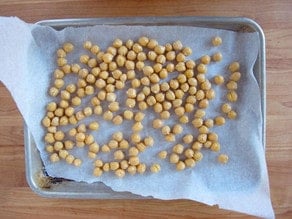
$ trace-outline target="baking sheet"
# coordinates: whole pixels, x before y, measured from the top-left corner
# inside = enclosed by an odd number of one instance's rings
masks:
[[[252,175],[250,179],[252,179],[252,182],[250,183],[254,184],[254,182],[259,182],[260,180],[260,176]],[[205,197],[203,197],[203,199],[207,197],[207,199],[210,198],[207,193],[205,193]],[[234,189],[234,191],[238,191],[239,187],[238,188],[234,188],[228,187],[230,189]],[[201,201],[209,204],[213,204],[211,203],[203,200],[204,201]],[[222,185],[220,186],[217,188],[216,189],[216,185],[214,188],[215,190],[218,189],[220,187],[222,187]],[[209,186],[211,186],[210,189],[213,185],[214,186],[211,182]],[[249,185],[245,185],[248,186],[245,188],[250,188],[250,186]],[[261,116],[261,114],[258,114],[256,115]],[[260,112],[259,110],[258,112],[254,112],[256,113]],[[170,191],[175,191],[171,189]],[[214,171],[213,174],[216,174]],[[216,204],[216,200],[214,200],[215,202]],[[260,145],[262,145],[261,142]],[[184,197],[187,198],[187,197],[188,196]],[[229,203],[230,204],[233,202]],[[252,140],[254,139],[250,139]],[[251,141],[253,142],[255,141]],[[243,147],[242,149],[244,149]],[[220,182],[218,183],[220,184]],[[187,195],[186,193],[185,195]],[[231,198],[230,200],[232,200]],[[260,106],[259,107],[260,109]],[[208,185],[208,182],[207,183]]]

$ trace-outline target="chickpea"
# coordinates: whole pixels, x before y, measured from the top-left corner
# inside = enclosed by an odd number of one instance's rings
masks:
[[[195,141],[192,145],[192,149],[196,151],[202,150],[201,149],[203,145],[203,144],[197,141]]]
[[[230,75],[229,79],[236,82],[240,80],[239,79],[241,78],[241,73],[239,72],[234,72]]]
[[[116,171],[115,169],[115,175],[119,178],[123,178],[125,175],[125,170],[121,169],[117,169]]]
[[[64,148],[64,144],[60,141],[56,141],[54,144],[54,149],[55,151],[59,151]]]
[[[154,83],[158,83],[160,80],[159,76],[157,75],[159,74],[154,73],[153,74],[149,76],[150,82]]]
[[[154,49],[158,44],[158,42],[154,39],[150,39],[147,45],[148,48],[150,49]]]
[[[119,167],[119,162],[117,162],[113,161],[115,162],[110,162],[109,164],[110,170],[114,171],[118,169]]]
[[[132,127],[132,131],[134,132],[138,132],[142,130],[143,128],[143,126],[141,122],[135,122]]]
[[[206,134],[210,131],[209,130],[207,126],[203,125],[200,127],[199,126],[199,130],[198,128],[199,133]]]
[[[183,142],[186,144],[190,144],[193,140],[193,136],[190,134],[188,134],[183,137]]]
[[[205,95],[204,91],[202,90],[198,90],[196,93],[196,99],[199,100],[200,100],[204,99]]]
[[[160,103],[162,103],[165,99],[165,94],[163,93],[157,93],[155,96],[156,100]]]
[[[57,57],[61,58],[65,58],[66,56],[66,52],[62,49],[58,49],[56,53],[57,53]]]
[[[165,95],[166,99],[171,101],[175,99],[175,95],[173,91],[169,90],[170,91],[167,91]]]
[[[160,103],[155,103],[153,107],[154,111],[154,112],[159,113],[161,113],[163,110],[162,104]]]
[[[217,116],[216,118],[215,116],[214,122],[216,123],[214,124],[220,126],[225,124],[225,118],[221,116]]]
[[[182,133],[183,129],[183,127],[179,124],[175,124],[172,129],[173,134],[178,134]]]
[[[75,116],[73,114],[70,118],[69,116],[69,123],[73,125],[76,125],[78,121],[77,120]]]
[[[154,121],[153,119],[152,125],[154,129],[157,129],[162,127],[163,125],[163,121],[159,119],[155,119]]]
[[[172,73],[174,71],[175,67],[173,63],[169,63],[166,65],[166,69],[168,73]]]
[[[50,158],[51,162],[54,162],[52,163],[57,162],[60,160],[60,159],[58,154],[56,153],[52,153],[54,154],[51,154]]]
[[[91,159],[95,159],[96,157],[96,153],[89,151],[88,153],[88,157]]]
[[[184,146],[181,144],[177,144],[173,146],[172,151],[177,154],[182,154],[184,149]]]
[[[129,166],[129,165],[127,160],[124,160],[120,161],[120,168],[124,170],[126,170]]]
[[[204,99],[200,100],[198,104],[199,108],[203,108],[204,109],[208,107],[209,105],[209,103],[208,99]]]
[[[174,50],[179,51],[177,50],[182,50],[183,46],[181,42],[182,41],[176,40],[178,41],[173,42],[172,46]]]
[[[128,155],[131,156],[138,156],[139,152],[139,150],[135,147],[130,147],[128,151]]]
[[[68,64],[66,64],[62,66],[62,69],[65,74],[67,74],[71,73],[71,66]]]
[[[131,136],[131,140],[133,143],[137,143],[141,141],[141,136],[137,133],[133,133]]]
[[[194,167],[196,164],[195,160],[192,158],[187,158],[184,162],[186,167]]]
[[[181,123],[185,124],[189,122],[189,120],[188,116],[184,115],[179,118],[180,123]]]
[[[164,79],[168,77],[168,73],[167,69],[163,68],[159,73],[159,77],[162,79]]]
[[[141,164],[138,164],[137,168],[137,172],[141,174],[143,174],[146,170],[146,165],[143,163],[139,163]]]
[[[122,150],[118,150],[114,152],[114,159],[117,160],[122,160],[125,156]]]
[[[233,110],[231,110],[231,111],[227,113],[228,118],[231,119],[235,119],[237,117],[237,113]]]
[[[233,91],[228,92],[226,96],[227,96],[227,99],[231,102],[236,102],[238,98],[238,96],[236,92],[232,90]]]
[[[205,80],[205,81],[201,83],[201,89],[207,91],[205,90],[210,90],[211,88],[211,83],[207,80]]]
[[[127,140],[124,139],[120,141],[119,144],[119,148],[123,149],[127,149],[129,146],[129,144]]]
[[[185,112],[192,112],[194,109],[194,105],[189,103],[186,103],[185,106]]]
[[[185,167],[185,163],[183,161],[179,161],[176,165],[176,169],[179,171],[184,170],[186,166]]]
[[[133,50],[129,50],[131,51],[128,51],[127,55],[127,59],[133,61],[136,59],[137,55]]]
[[[103,111],[102,107],[101,106],[98,106],[94,107],[94,114],[99,115],[101,115]]]
[[[207,72],[207,66],[205,64],[201,63],[197,66],[197,70],[198,72],[203,74]]]
[[[170,133],[170,134],[165,135],[165,140],[168,142],[174,142],[176,139],[174,134]]]
[[[206,77],[205,74],[201,73],[198,73],[196,77],[197,78],[197,82],[203,83],[202,82],[206,81]]]
[[[112,121],[115,125],[119,125],[123,123],[123,117],[119,115],[117,115],[113,117]]]
[[[161,151],[158,153],[158,157],[161,159],[166,159],[167,155],[167,151],[163,150],[165,151]]]
[[[145,151],[146,147],[146,145],[142,142],[140,142],[136,144],[136,148],[137,148],[139,152],[141,152]]]
[[[173,153],[172,153],[169,158],[169,162],[173,164],[175,164],[179,162],[179,156],[177,154]]]
[[[164,110],[170,110],[172,106],[172,104],[168,101],[164,101],[162,104]]]
[[[81,103],[81,98],[76,96],[77,97],[73,97],[71,101],[72,105],[75,106],[79,106]]]
[[[207,119],[204,121],[204,125],[208,128],[212,128],[214,125],[214,120],[212,119]]]
[[[119,103],[117,102],[111,102],[108,106],[109,110],[113,112],[115,112],[119,110]]]
[[[185,63],[183,62],[179,62],[175,65],[175,69],[179,72],[184,72],[186,69]]]
[[[174,51],[170,51],[166,53],[166,59],[169,61],[173,61],[176,57],[176,55]]]
[[[153,106],[156,102],[156,100],[154,96],[148,96],[146,100],[146,101],[149,106]]]
[[[129,164],[133,166],[137,166],[140,162],[138,157],[136,156],[131,156],[129,159]]]
[[[110,147],[108,145],[104,144],[103,146],[102,144],[101,151],[105,153],[109,153],[110,151]]]
[[[85,141],[85,144],[89,145],[93,143],[94,143],[94,139],[93,135],[86,135],[85,139],[84,143]]]
[[[163,135],[167,135],[171,133],[170,132],[171,130],[169,126],[163,126],[161,129],[161,131]]]
[[[103,167],[102,168],[103,171],[108,172],[110,169],[110,164],[108,163],[104,163]]]
[[[142,70],[145,65],[145,63],[141,61],[137,61],[139,62],[136,62],[136,67],[140,72]]]
[[[209,55],[205,55],[201,57],[201,63],[205,64],[209,64],[211,59]]]
[[[43,126],[45,127],[49,127],[51,125],[51,121],[47,116],[45,117],[44,118],[42,121]]]
[[[210,148],[212,144],[212,142],[207,140],[204,144],[203,146],[206,148]]]
[[[166,120],[170,118],[170,112],[168,111],[162,111],[160,114],[160,118],[164,120]]]
[[[99,143],[98,145],[95,141],[93,144],[92,142],[89,146],[89,151],[94,153],[98,153],[100,148]]]
[[[224,154],[220,154],[217,159],[219,160],[217,161],[223,164],[226,164],[227,163],[229,159],[228,155]]]
[[[220,144],[217,142],[213,142],[211,145],[210,149],[213,151],[218,152],[220,149]]]
[[[127,172],[132,175],[135,175],[137,170],[137,167],[135,166],[131,166],[131,165],[127,168]]]
[[[206,91],[205,95],[208,100],[214,99],[215,97],[215,91],[212,89],[210,89]]]
[[[49,95],[53,97],[56,97],[59,93],[59,89],[58,89],[55,87],[51,87],[49,90]]]
[[[197,128],[201,127],[203,125],[203,121],[202,117],[198,117],[198,114],[197,117],[195,113],[195,118],[192,122],[193,126]]]
[[[231,111],[232,110],[231,106],[227,103],[225,103],[221,105],[221,110],[223,113],[227,113]]]
[[[194,153],[194,159],[195,161],[199,161],[202,160],[203,156],[203,154],[201,152],[197,151]]]
[[[93,171],[93,175],[97,177],[101,176],[103,174],[103,170],[99,167],[95,167]]]
[[[212,57],[213,61],[218,62],[222,60],[222,54],[219,52],[218,52],[214,54],[213,55]]]
[[[48,133],[46,134],[44,140],[45,138],[45,142],[50,143],[54,143],[55,142],[54,135],[52,133]]]
[[[67,59],[63,58],[58,58],[57,60],[57,64],[60,68],[61,67],[67,64]]]
[[[197,140],[201,143],[205,143],[207,139],[207,134],[199,134],[197,138]]]
[[[143,51],[143,50],[142,46],[137,43],[134,43],[132,48],[135,53],[138,53]]]
[[[108,121],[113,119],[113,113],[112,112],[108,110],[109,111],[105,111],[103,115],[103,119]]]
[[[130,108],[134,108],[136,104],[136,103],[135,99],[133,99],[127,98],[126,102],[126,106]]]
[[[177,116],[179,116],[179,117],[184,115],[185,111],[184,107],[177,107],[174,111]]]
[[[232,62],[229,66],[229,68],[228,66],[229,71],[233,73],[234,72],[239,71],[240,65],[238,62]]]
[[[156,163],[154,164],[150,167],[151,172],[154,173],[158,173],[161,169],[160,165]]]
[[[166,57],[163,55],[158,55],[156,59],[156,62],[162,64],[164,64],[166,61]]]
[[[157,45],[154,47],[154,51],[158,54],[160,54],[158,55],[164,54],[165,51],[165,47],[161,45]]]
[[[127,120],[131,120],[132,119],[134,114],[133,113],[133,112],[129,110],[125,110],[123,114],[125,120],[126,119]]]
[[[194,105],[195,104],[197,100],[195,96],[191,95],[186,98],[186,103],[188,103]]]
[[[222,40],[221,37],[217,36],[213,38],[212,41],[213,46],[218,46],[222,44]]]

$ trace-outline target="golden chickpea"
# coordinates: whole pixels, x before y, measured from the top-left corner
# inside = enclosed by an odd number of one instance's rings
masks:
[[[143,51],[143,50],[142,46],[137,43],[134,43],[132,48],[135,53],[138,53]]]
[[[227,96],[227,99],[231,102],[236,102],[238,98],[238,96],[236,92],[232,90],[233,91],[228,92],[226,96]]]
[[[128,151],[128,155],[131,156],[138,156],[139,152],[139,150],[135,147],[130,147]]]
[[[108,109],[113,112],[115,112],[119,110],[119,103],[117,102],[112,102],[108,105]]]
[[[192,145],[192,149],[196,151],[202,150],[201,149],[203,145],[203,144],[197,141],[195,141]]]
[[[69,116],[69,123],[73,125],[76,125],[78,121],[77,120],[75,116],[73,114],[70,118]]]
[[[229,81],[226,85],[227,89],[232,90],[236,90],[237,88],[237,82],[233,81]]]
[[[110,147],[108,145],[104,144],[103,146],[102,144],[101,151],[105,153],[109,153],[110,151]]]
[[[171,130],[169,126],[163,126],[161,129],[162,134],[165,135],[170,134],[170,132]]]
[[[49,95],[53,97],[56,97],[59,93],[59,89],[58,89],[55,87],[51,87],[49,90]]]
[[[135,166],[139,164],[139,162],[140,164],[139,157],[135,156],[131,156],[129,159],[129,164],[133,166]]]
[[[186,58],[184,54],[182,53],[178,53],[176,56],[176,61],[179,62],[184,62]]]
[[[168,73],[167,69],[163,68],[159,73],[159,77],[162,79],[164,79],[168,77]]]
[[[95,141],[93,144],[92,142],[89,146],[89,151],[94,153],[98,153],[100,148],[99,143],[98,145]]]
[[[117,115],[113,117],[112,121],[115,125],[119,125],[123,123],[123,117],[119,115]]]
[[[141,101],[140,103],[139,101],[138,107],[141,111],[142,109],[142,111],[147,109],[148,107],[147,103],[145,101]]]
[[[184,162],[183,161],[179,161],[176,165],[176,169],[179,171],[184,170],[186,166]]]
[[[150,169],[152,173],[158,173],[161,169],[160,165],[156,163],[152,165],[151,165]]]
[[[50,143],[54,143],[55,141],[53,133],[48,133],[46,134],[44,140],[45,138],[45,142]]]
[[[166,99],[171,101],[175,100],[175,95],[173,91],[169,90],[170,91],[167,91],[165,95]]]
[[[141,136],[137,133],[133,133],[131,136],[131,140],[133,143],[137,143],[141,141]]]
[[[132,131],[134,132],[138,132],[142,130],[143,128],[143,126],[141,122],[135,122],[132,127]]]
[[[89,151],[88,153],[88,157],[91,159],[95,159],[96,157],[96,153]]]
[[[176,139],[174,134],[170,133],[170,134],[165,135],[165,140],[168,142],[174,142]]]
[[[49,119],[53,119],[55,116],[56,115],[52,112],[47,112],[46,115]]]
[[[122,150],[118,150],[114,152],[114,159],[117,160],[122,160],[125,156]]]
[[[205,81],[201,83],[201,89],[203,90],[207,90],[211,89],[211,83],[207,80],[205,80]]]
[[[105,111],[103,115],[103,119],[108,121],[113,119],[113,113],[112,112],[108,110],[109,111]]]
[[[102,175],[103,174],[103,170],[99,167],[95,167],[97,168],[94,168],[93,173],[94,176],[98,177]]]
[[[199,130],[198,128],[199,133],[206,134],[210,131],[209,130],[207,126],[203,125],[200,127],[199,126]]]
[[[182,154],[184,149],[184,146],[181,144],[177,144],[173,146],[172,151],[177,154]]]
[[[68,42],[63,44],[63,48],[66,53],[72,52],[74,48],[74,45],[72,43]]]
[[[219,52],[218,52],[214,54],[213,55],[212,57],[213,61],[218,62],[222,60],[222,54]]]
[[[148,48],[150,49],[154,49],[158,44],[158,42],[154,39],[150,39],[147,45]]]
[[[103,111],[102,107],[100,105],[95,107],[94,108],[94,114],[99,115],[101,115]]]
[[[132,165],[128,166],[127,171],[130,175],[135,175],[137,171],[137,167],[135,166],[130,166]]]
[[[163,110],[162,104],[160,103],[155,103],[153,107],[154,112],[159,113],[161,113]]]
[[[164,64],[166,61],[166,57],[163,55],[158,55],[156,59],[156,62],[162,64]]]
[[[45,127],[50,127],[51,123],[51,121],[47,116],[45,117],[44,117],[42,121],[42,125]]]
[[[57,162],[60,160],[60,159],[58,154],[56,153],[52,153],[54,154],[51,154],[50,158],[51,162],[54,162],[52,163]]]
[[[94,163],[95,167],[102,167],[103,165],[103,161],[98,159],[98,161],[97,159]]]
[[[146,64],[142,61],[138,61],[137,63],[136,61],[136,70],[137,68],[140,72],[142,70],[145,65]]]
[[[164,110],[170,110],[172,108],[172,104],[168,101],[164,101],[162,104]]]
[[[100,78],[101,79],[96,80],[95,85],[97,88],[101,89],[105,87],[106,85],[106,84],[105,80],[104,80]]]
[[[177,108],[181,107],[182,103],[182,99],[176,99],[172,101],[172,104],[174,108]],[[178,111],[180,111],[179,109]]]
[[[215,124],[215,125],[220,126],[225,124],[225,118],[221,116],[217,116],[217,118],[216,116],[214,120]]]
[[[105,91],[109,93],[113,93],[115,90],[115,86],[112,84],[107,84],[105,88]],[[105,97],[106,99],[106,96]]]
[[[217,152],[220,150],[220,144],[217,142],[213,142],[210,147],[211,150]]]
[[[166,69],[168,73],[172,73],[174,71],[175,67],[173,63],[169,63],[166,65]]]
[[[203,156],[203,154],[201,152],[197,151],[194,153],[194,159],[195,161],[199,161],[202,160]]]
[[[239,72],[234,72],[230,75],[229,79],[236,82],[240,80],[239,79],[241,78],[241,73]]]
[[[214,120],[212,119],[207,119],[204,121],[204,125],[208,128],[212,128],[214,125]]]
[[[137,148],[139,152],[141,152],[145,151],[146,147],[146,145],[142,142],[140,142],[136,144],[136,148]]]
[[[229,159],[228,155],[224,154],[220,154],[217,159],[219,160],[217,161],[223,164],[226,164],[227,163]]]
[[[212,141],[213,142],[218,141],[218,135],[216,133],[212,132],[208,134],[208,140]]]
[[[231,106],[227,103],[225,103],[221,105],[221,110],[223,113],[227,113],[231,111],[232,110]]]
[[[57,68],[54,72],[54,75],[55,79],[62,79],[64,76],[64,72],[62,70],[58,69]]]
[[[65,74],[67,74],[71,73],[71,66],[68,64],[66,64],[62,66],[62,69]]]
[[[154,73],[154,69],[150,66],[144,66],[143,71],[144,75],[149,76]]]
[[[57,53],[57,57],[61,58],[65,58],[66,56],[66,52],[62,49],[58,49],[56,53]]]
[[[207,66],[205,64],[201,63],[197,66],[197,70],[198,72],[203,74],[207,72]]]
[[[185,63],[183,62],[179,62],[175,65],[175,69],[179,72],[184,72],[186,69]]]
[[[221,37],[217,36],[213,38],[212,37],[212,42],[213,46],[218,46],[222,44],[222,40]]]
[[[166,159],[167,155],[167,151],[163,150],[165,151],[161,151],[158,153],[158,157],[161,159]]]
[[[116,171],[115,169],[115,175],[119,178],[123,178],[125,175],[125,170],[121,169],[117,169]]]
[[[64,144],[60,141],[56,141],[54,144],[54,149],[55,151],[59,151],[64,148]]]
[[[85,141],[85,144],[89,145],[93,143],[94,143],[94,139],[93,135],[86,135],[85,139],[84,143]]]
[[[186,135],[182,138],[184,139],[182,139],[185,144],[190,144],[193,140],[193,135],[189,134]]]
[[[177,107],[177,109],[176,107],[174,111],[177,116],[181,116],[184,115],[185,111],[184,107]]]
[[[76,96],[77,97],[73,97],[71,101],[72,105],[75,106],[79,106],[81,103],[81,98]]]
[[[128,70],[134,70],[135,68],[135,62],[134,62],[130,60],[126,60],[125,64],[125,68]]]
[[[189,103],[186,103],[185,106],[185,112],[192,112],[194,109],[194,105]]]
[[[207,140],[204,144],[203,146],[206,148],[210,148],[212,144],[212,142]]]
[[[233,110],[231,110],[231,111],[227,113],[228,118],[231,119],[235,119],[237,117],[237,113]]]
[[[155,52],[160,55],[163,54],[164,54],[165,50],[165,47],[161,45],[156,45],[154,49]]]
[[[114,161],[109,163],[110,169],[110,170],[114,171],[118,169],[119,167],[119,162],[116,162]]]
[[[60,68],[61,67],[67,64],[67,59],[63,58],[58,58],[57,60],[57,64]]]
[[[119,144],[119,148],[123,149],[127,149],[129,146],[129,144],[127,140],[124,139],[120,141]]]
[[[127,98],[126,101],[126,106],[130,108],[134,108],[136,104],[136,103],[135,99],[133,99]]]
[[[120,168],[124,170],[126,170],[129,166],[129,165],[127,160],[124,160],[120,161]]]
[[[182,133],[183,129],[183,127],[179,124],[175,124],[172,129],[173,134],[178,134]]]
[[[146,100],[146,101],[149,106],[153,106],[156,102],[156,101],[155,97],[151,95],[152,96],[148,96]]]
[[[160,80],[159,76],[157,75],[159,74],[154,73],[153,74],[149,76],[150,82],[154,83],[158,83]]]
[[[143,163],[139,163],[141,164],[138,164],[137,168],[137,172],[141,174],[143,174],[146,170],[146,165]]]
[[[183,46],[181,41],[177,40],[178,41],[173,42],[172,46],[174,50],[179,51],[177,50],[182,50]]]
[[[110,169],[110,164],[108,163],[104,163],[103,167],[102,168],[103,171],[108,172]]]
[[[205,143],[207,139],[207,134],[199,134],[197,138],[197,140],[201,143]]]
[[[161,128],[163,125],[163,121],[159,119],[154,119],[152,123],[152,127],[155,129]]]
[[[62,116],[60,119],[60,125],[63,126],[68,125],[69,121],[67,116]]]
[[[160,118],[164,120],[166,120],[170,118],[170,112],[168,111],[162,111],[160,114]]]
[[[194,105],[195,104],[197,100],[195,96],[191,95],[186,98],[186,103]]]
[[[166,53],[166,59],[169,61],[173,61],[176,57],[176,55],[174,51],[170,51]]]
[[[209,100],[216,98],[215,97],[215,91],[212,89],[210,89],[206,91],[205,94],[206,98]]]
[[[179,158],[178,154],[172,153],[169,158],[169,162],[173,164],[175,164],[179,162]]]
[[[208,99],[203,99],[201,100],[200,100],[198,104],[199,108],[201,108],[205,109],[209,106],[209,102]]]
[[[131,120],[132,119],[134,114],[133,113],[133,112],[129,110],[125,110],[123,114],[125,120],[126,119],[127,120]]]
[[[188,116],[184,115],[179,118],[180,123],[185,124],[189,122],[189,120]]]
[[[192,158],[187,158],[184,162],[186,167],[194,167],[196,164],[195,160]]]
[[[232,62],[229,66],[229,68],[228,66],[229,71],[233,73],[234,72],[239,71],[240,65],[238,62]]]

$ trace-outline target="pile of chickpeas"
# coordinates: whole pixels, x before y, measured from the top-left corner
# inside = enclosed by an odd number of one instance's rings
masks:
[[[62,161],[77,167],[82,165],[82,160],[69,152],[74,148],[83,148],[88,151],[88,158],[93,160],[93,175],[98,177],[106,172],[113,171],[117,177],[124,177],[127,173],[131,175],[142,174],[148,170],[153,173],[159,172],[162,168],[159,162],[148,165],[140,161],[139,154],[151,147],[159,147],[163,142],[155,143],[152,136],[141,137],[144,129],[143,120],[147,120],[147,113],[154,113],[155,117],[150,128],[157,129],[167,142],[172,142],[174,147],[158,152],[159,159],[168,159],[171,164],[175,165],[176,171],[194,167],[203,157],[202,149],[208,149],[215,152],[220,151],[219,136],[212,130],[212,126],[221,126],[225,124],[226,119],[235,119],[238,115],[231,105],[238,100],[237,89],[237,84],[241,76],[239,62],[233,62],[227,67],[230,73],[228,80],[219,74],[208,80],[208,65],[212,62],[220,62],[223,57],[221,53],[217,52],[210,56],[205,54],[198,60],[187,59],[193,53],[191,48],[183,45],[180,40],[160,46],[157,40],[142,36],[135,43],[132,39],[125,42],[116,38],[104,52],[98,45],[88,41],[84,42],[83,46],[87,53],[80,55],[79,63],[68,63],[67,55],[73,52],[75,46],[71,43],[66,43],[56,51],[58,68],[53,73],[53,83],[49,90],[49,95],[56,100],[47,104],[45,117],[41,121],[46,130],[44,138],[46,145],[46,150],[50,155],[51,162],[57,162]],[[103,132],[100,128],[100,120],[110,122],[115,126],[122,126],[124,121],[133,121],[132,130],[128,130],[124,133],[120,131],[113,133],[107,143],[102,145],[94,137],[94,132]],[[226,95],[226,102],[221,105],[222,114],[208,119],[205,113],[211,100],[215,98],[215,92],[212,86],[225,86],[228,91]],[[211,40],[210,44],[219,48],[223,40],[217,36]],[[103,161],[99,155],[104,153],[112,153],[112,161]],[[229,157],[225,154],[218,154],[219,163],[227,163]],[[77,78],[76,83],[66,83],[65,77],[72,75]],[[116,91],[124,92],[125,101],[118,101]],[[190,134],[183,131],[187,125],[193,127],[194,131]],[[177,122],[172,125],[167,125],[166,120],[171,119]],[[62,131],[65,126],[73,127],[68,131]],[[89,104],[83,104],[86,98],[91,100]],[[91,117],[89,122],[84,122],[87,117]]]

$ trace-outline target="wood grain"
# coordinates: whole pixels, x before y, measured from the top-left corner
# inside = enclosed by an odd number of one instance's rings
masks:
[[[0,0],[0,16],[17,16],[29,23],[45,19],[64,18],[97,17],[154,16],[244,16],[256,20],[264,30],[266,38],[267,72],[267,147],[266,154],[269,173],[272,201],[277,218],[292,218],[292,89],[292,7],[292,1],[254,1],[250,0],[244,1],[174,1],[170,0],[150,1],[129,0],[125,1],[111,1],[103,0],[99,1],[55,0],[50,1],[46,0]],[[25,179],[22,118],[14,102],[6,88],[0,82],[0,218],[106,218],[126,218],[131,217],[142,218],[250,218],[249,216],[219,209],[215,206],[211,207],[195,202],[182,200],[174,201],[146,200],[141,201],[125,200],[58,200],[39,197],[30,190]]]

